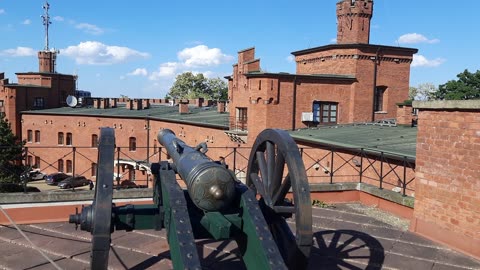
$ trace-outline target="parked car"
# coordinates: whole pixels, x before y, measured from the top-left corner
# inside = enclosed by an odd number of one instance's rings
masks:
[[[28,172],[28,181],[35,181],[45,179],[45,180],[47,179],[47,175],[43,173],[39,170],[37,169],[35,169]]]
[[[62,189],[67,189],[75,187],[80,187],[90,185],[90,184],[92,181],[88,179],[83,176],[77,176],[73,177],[70,177],[63,180],[58,184],[58,187]]]
[[[61,181],[70,177],[72,177],[71,176],[64,173],[58,172],[59,173],[54,173],[47,175],[46,180],[45,178],[46,184],[51,185],[58,185]]]

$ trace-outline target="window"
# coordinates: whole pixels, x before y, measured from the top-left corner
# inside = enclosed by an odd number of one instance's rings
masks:
[[[2,100],[0,100],[0,107],[3,107],[4,105],[4,101]]]
[[[386,89],[386,87],[376,87],[375,91],[374,102],[374,108],[376,112],[384,111],[384,97]]]
[[[262,82],[260,79],[258,86],[258,90],[261,90],[261,86]]]
[[[73,164],[71,160],[67,160],[66,165],[66,172],[68,173],[72,173],[73,171]]]
[[[136,151],[136,138],[134,137],[130,137],[129,140],[129,151]]]
[[[236,115],[235,128],[238,129],[242,130],[246,130],[247,126],[247,108],[236,108]]]
[[[40,131],[39,130],[35,130],[35,138],[34,138],[36,143],[39,143],[40,141]]]
[[[63,132],[59,132],[58,135],[58,145],[63,145],[64,143],[64,134]]]
[[[94,134],[92,134],[91,139],[91,147],[98,147],[98,135]]]
[[[36,97],[34,98],[33,107],[36,109],[43,109],[44,107],[44,98],[42,97]]]
[[[336,124],[337,122],[338,103],[332,102],[325,102],[315,101],[313,104],[314,123],[315,122],[322,124]]]
[[[96,176],[97,172],[97,164],[95,163],[91,163],[91,174],[92,176]]]
[[[63,159],[59,159],[57,163],[57,168],[58,172],[63,172],[64,170],[64,163]]]
[[[40,168],[40,157],[36,156],[35,159],[34,167],[39,168]]]
[[[33,164],[33,157],[30,155],[28,155],[27,158],[27,164],[28,166],[32,166]]]
[[[32,142],[33,138],[33,134],[32,130],[27,130],[27,142]]]
[[[66,136],[66,145],[72,145],[72,133],[67,133]]]

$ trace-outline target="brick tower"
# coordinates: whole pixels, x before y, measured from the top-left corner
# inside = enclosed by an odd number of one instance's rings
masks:
[[[42,73],[55,73],[55,64],[57,51],[40,51],[38,52],[39,68],[39,72]]]
[[[359,43],[368,44],[370,35],[370,24],[373,12],[373,0],[342,0],[337,3],[337,44],[357,44]]]

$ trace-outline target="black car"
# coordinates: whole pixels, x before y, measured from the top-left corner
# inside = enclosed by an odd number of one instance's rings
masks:
[[[57,173],[53,173],[46,176],[46,180],[45,180],[48,185],[56,185],[63,180],[68,178],[72,176],[59,172]]]
[[[90,185],[91,181],[83,176],[77,176],[73,177],[70,177],[65,179],[58,184],[58,187],[62,189],[67,189],[75,187],[80,187]]]

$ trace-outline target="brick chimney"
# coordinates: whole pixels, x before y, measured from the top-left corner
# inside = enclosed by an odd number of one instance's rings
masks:
[[[142,101],[142,108],[145,109],[149,109],[150,107],[150,100],[148,99],[144,99],[140,101]]]
[[[100,99],[96,98],[94,99],[93,100],[93,107],[97,109],[101,108],[100,107]]]
[[[217,107],[218,113],[225,113],[225,102],[221,101],[220,100],[217,104]]]
[[[110,106],[111,108],[115,108],[117,107],[118,99],[119,98],[111,98],[110,101]]]
[[[132,110],[133,106],[133,101],[134,103],[133,99],[128,99],[130,100],[126,100],[126,109],[131,110]]]
[[[411,103],[398,103],[397,106],[397,114],[396,121],[397,125],[412,126],[413,126],[413,122],[418,117],[413,114],[413,108]]]
[[[99,108],[101,109],[105,109],[109,108],[109,98],[103,98],[99,100]]]
[[[133,101],[132,110],[142,110],[142,99],[134,99]]]
[[[182,114],[188,114],[189,112],[188,103],[183,102],[179,104],[179,113]]]

